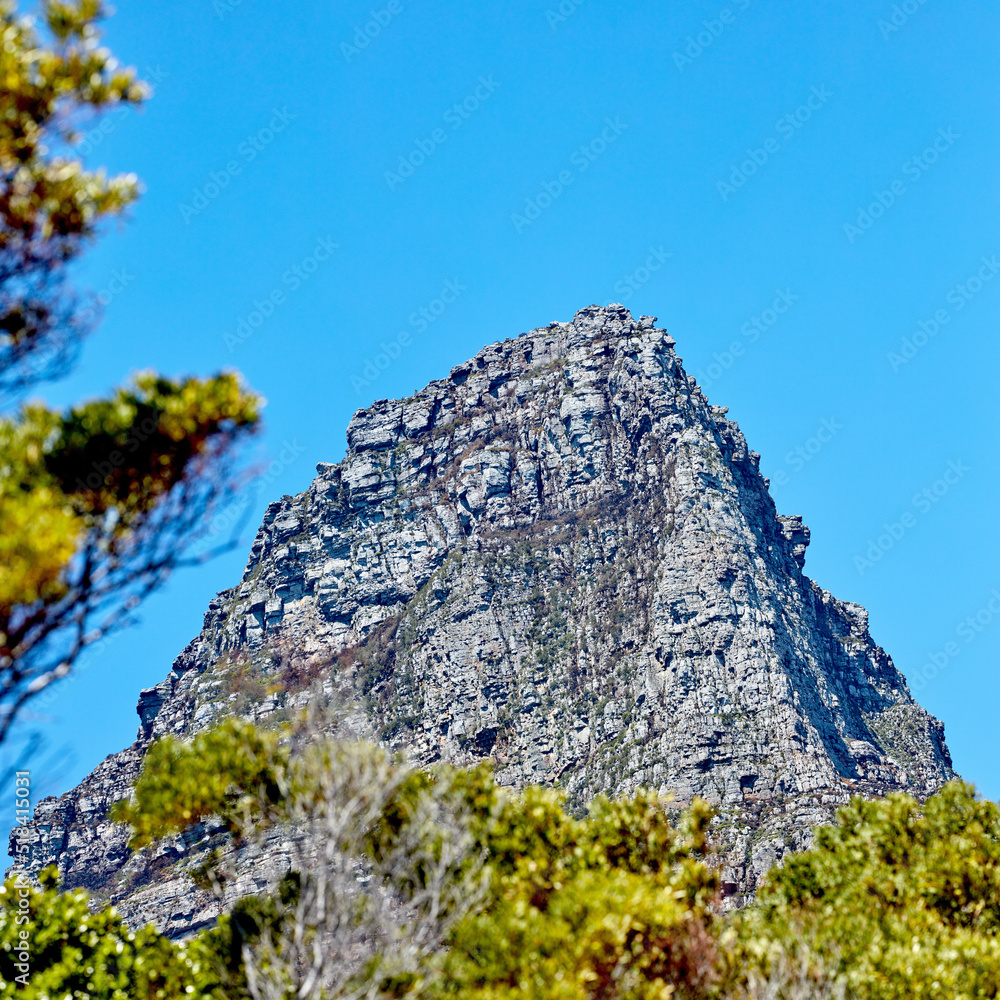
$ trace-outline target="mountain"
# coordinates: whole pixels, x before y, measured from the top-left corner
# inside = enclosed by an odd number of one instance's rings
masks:
[[[261,718],[289,712],[315,676],[354,687],[361,706],[354,726],[421,761],[492,759],[501,783],[561,783],[574,803],[650,785],[683,803],[700,794],[718,807],[725,891],[735,904],[752,892],[762,874],[853,794],[930,793],[954,775],[941,724],[917,705],[888,655],[871,638],[864,608],[835,599],[802,572],[810,533],[799,517],[780,517],[742,433],[684,372],[672,338],[649,318],[614,305],[582,309],[569,323],[554,323],[489,347],[406,400],[380,400],[352,416],[344,460],[320,465],[309,489],[269,505],[240,584],[211,601],[201,632],[176,659],[165,681],[139,695],[140,728],[134,745],[108,758],[74,790],[38,804],[29,834],[32,872],[54,861],[68,886],[85,885],[135,923],[149,918],[175,934],[210,922],[215,907],[176,870],[175,862],[201,850],[208,834],[200,830],[129,858],[126,831],[103,818],[110,803],[126,794],[151,740],[165,733],[188,734],[233,711]],[[280,864],[280,842],[273,843],[269,863],[242,856],[233,893],[257,890]]]

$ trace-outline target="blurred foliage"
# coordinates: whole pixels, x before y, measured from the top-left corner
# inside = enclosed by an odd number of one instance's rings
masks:
[[[90,171],[72,154],[81,130],[96,114],[123,105],[140,105],[149,91],[132,70],[121,67],[101,42],[97,23],[106,13],[100,0],[41,3],[39,18],[20,15],[14,2],[0,2],[0,312],[0,390],[15,390],[40,379],[61,374],[75,355],[76,342],[85,331],[64,285],[64,267],[79,254],[102,220],[121,213],[139,194],[138,180],[132,174],[109,178],[102,170]]]
[[[0,419],[0,634],[0,651],[8,628],[16,607],[61,599],[72,585],[65,569],[89,530],[120,538],[135,527],[162,497],[179,483],[194,461],[222,437],[253,426],[257,419],[257,400],[242,389],[234,375],[174,382],[145,373],[111,399],[84,404],[60,415],[38,405],[25,406],[17,418]]]
[[[110,815],[114,820],[131,824],[134,834],[129,844],[136,850],[166,835],[179,833],[209,817],[219,817],[236,839],[241,839],[244,831],[264,819],[261,801],[273,808],[278,808],[288,792],[288,750],[279,745],[277,735],[257,728],[248,722],[228,720],[186,742],[169,736],[157,740],[148,750],[141,775],[135,784],[133,797],[115,804]]]
[[[388,860],[387,876],[402,901],[415,899],[436,874],[452,828],[438,823],[418,826],[426,847],[417,864],[395,865],[393,851],[421,817],[423,800],[443,788],[471,836],[462,858],[446,868],[447,878],[458,881],[466,868],[484,860],[488,888],[483,901],[451,926],[440,952],[419,973],[397,971],[391,963],[372,962],[365,974],[384,996],[418,992],[475,997],[524,996],[591,997],[605,995],[653,997],[706,995],[716,977],[715,935],[718,918],[710,911],[717,892],[717,876],[704,865],[710,810],[699,800],[673,825],[664,802],[648,792],[620,802],[597,799],[584,819],[570,816],[557,792],[532,787],[519,794],[497,787],[487,766],[461,770],[443,765],[427,773],[389,762],[383,750],[355,743],[311,742],[294,753],[284,751],[276,734],[262,732],[245,722],[228,721],[186,743],[167,737],[152,746],[132,798],[116,806],[113,818],[133,824],[135,847],[215,816],[239,839],[255,824],[269,825],[293,817],[323,773],[351,766],[352,758],[379,758],[400,775],[380,782],[389,789],[374,820],[352,835],[342,834],[343,847],[356,843],[376,866]],[[234,925],[226,923],[213,935],[218,955],[232,966]],[[241,947],[252,941],[254,923],[240,915]],[[275,929],[275,911],[260,903],[257,918]],[[365,781],[351,784],[351,796],[365,795]]]
[[[193,996],[222,996],[214,991],[219,981],[215,973],[216,953],[198,938],[186,944],[172,942],[149,927],[132,932],[110,906],[92,913],[85,890],[58,891],[54,868],[43,870],[39,886],[19,885],[16,878],[7,879],[0,890],[0,997],[22,1000],[139,1000],[171,1000]]]
[[[56,413],[37,403],[26,404],[0,421],[0,742],[27,700],[67,673],[84,646],[129,621],[129,612],[175,569],[210,509],[229,495],[236,484],[231,472],[235,443],[258,424],[260,401],[231,374],[173,381],[145,372],[108,398]],[[98,234],[102,222],[123,212],[138,197],[139,185],[133,174],[109,178],[103,170],[88,170],[74,152],[86,127],[108,110],[142,104],[149,90],[101,44],[98,23],[107,13],[100,0],[42,0],[37,17],[22,15],[14,2],[0,0],[0,400],[7,412],[30,385],[66,374],[88,329],[65,277],[67,267]]]
[[[109,399],[82,404],[61,415],[38,404],[25,405],[15,417],[0,418],[0,740],[5,736],[20,705],[65,673],[84,646],[125,621],[127,612],[181,563],[185,546],[196,534],[207,512],[232,488],[227,467],[238,439],[256,428],[260,401],[231,374],[171,381],[146,372]]]
[[[422,803],[442,790],[471,833],[461,859],[444,867],[447,879],[462,880],[464,868],[480,863],[486,891],[455,921],[417,968],[406,968],[377,954],[336,990],[300,990],[289,976],[286,990],[266,996],[493,998],[767,998],[852,997],[885,1000],[995,997],[1000,991],[1000,808],[977,799],[971,786],[953,781],[922,804],[902,794],[876,801],[854,800],[839,811],[836,824],[817,830],[813,848],[791,855],[768,876],[754,905],[727,915],[718,908],[718,873],[710,867],[710,808],[698,799],[683,812],[648,791],[614,802],[598,796],[584,817],[569,815],[557,790],[532,787],[517,792],[496,786],[488,767],[413,769],[371,744],[312,740],[296,745],[293,733],[263,732],[247,722],[229,721],[184,743],[168,737],[152,747],[130,801],[117,806],[115,818],[133,823],[136,845],[179,832],[211,815],[223,818],[236,838],[293,818],[304,801],[320,809],[324,773],[353,768],[354,779],[337,787],[344,800],[322,806],[343,813],[347,799],[371,795],[379,810],[358,812],[360,827],[339,846],[351,844],[362,867],[350,870],[390,884],[400,909],[417,897],[447,846],[448,824],[424,823]],[[29,996],[251,997],[247,966],[267,939],[275,957],[294,934],[304,934],[297,905],[318,873],[289,872],[272,893],[241,899],[212,928],[179,945],[148,929],[131,934],[109,908],[89,916],[84,892],[56,893],[50,874],[29,898],[34,948]],[[17,903],[9,881],[0,918],[0,974],[11,983]],[[414,829],[427,848],[417,866],[398,866],[394,850]],[[387,792],[377,795],[374,766]],[[312,927],[313,941],[323,943],[322,930]]]
[[[976,800],[973,787],[955,780],[922,804],[900,793],[872,802],[857,797],[839,811],[837,824],[817,830],[814,848],[788,857],[782,866],[771,872],[755,903],[737,918],[740,942],[733,952],[733,964],[769,967],[776,945],[798,940],[807,942],[814,957],[840,977],[857,1000],[885,1000],[994,997],[1000,993],[1000,809],[994,802]]]
[[[581,820],[566,813],[559,792],[530,787],[518,795],[505,795],[487,838],[493,889],[486,905],[455,927],[441,976],[433,983],[431,994],[481,999],[506,997],[549,998],[705,996],[715,980],[715,927],[717,920],[710,908],[717,891],[716,874],[704,865],[710,809],[699,799],[684,813],[679,827],[670,824],[664,801],[647,791],[613,803],[599,796]]]

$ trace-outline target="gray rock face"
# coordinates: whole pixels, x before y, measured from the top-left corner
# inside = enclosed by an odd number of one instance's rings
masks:
[[[953,775],[941,724],[916,704],[890,658],[870,637],[865,609],[838,600],[802,574],[809,534],[800,517],[779,517],[742,432],[686,377],[669,335],[618,305],[584,308],[573,318],[491,346],[407,400],[379,400],[352,417],[344,461],[322,465],[307,492],[269,505],[240,584],[211,601],[201,634],[179,655],[165,681],[140,695],[138,739],[64,796],[40,802],[28,834],[31,872],[56,862],[67,881],[113,900],[133,924],[148,919],[176,934],[211,921],[217,906],[192,888],[174,864],[213,838],[204,830],[128,859],[127,832],[102,818],[111,803],[126,794],[151,740],[165,733],[190,734],[229,712],[261,717],[289,711],[312,676],[353,683],[365,708],[356,726],[422,762],[492,760],[503,783],[559,782],[574,802],[649,786],[685,802],[700,794],[718,807],[726,893],[736,902],[752,893],[762,874],[853,794],[930,793]],[[267,862],[243,859],[234,893],[260,888],[281,857],[276,843]]]

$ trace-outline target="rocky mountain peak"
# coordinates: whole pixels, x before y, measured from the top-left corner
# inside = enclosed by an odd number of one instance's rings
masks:
[[[778,516],[754,454],[724,407],[710,406],[652,316],[635,319],[617,304],[583,308],[573,318],[494,344],[405,400],[378,400],[350,419],[345,458],[321,465],[307,491],[269,505],[240,583],[211,601],[202,631],[176,659],[166,680],[139,696],[140,731],[133,746],[109,758],[73,792],[40,803],[32,826],[31,871],[55,861],[67,880],[115,900],[124,914],[182,933],[214,918],[214,904],[191,888],[177,867],[203,848],[196,835],[129,858],[126,833],[103,818],[109,804],[126,793],[150,741],[163,733],[189,734],[232,712],[263,719],[290,712],[313,680],[351,684],[359,701],[357,728],[422,762],[492,760],[501,783],[558,782],[579,805],[601,790],[614,796],[648,785],[683,803],[700,794],[716,805],[727,892],[736,901],[751,893],[763,872],[852,794],[929,793],[953,776],[941,724],[916,704],[890,658],[870,637],[865,609],[833,598],[803,574],[810,531],[798,516]],[[270,867],[241,858],[233,893],[259,889]]]

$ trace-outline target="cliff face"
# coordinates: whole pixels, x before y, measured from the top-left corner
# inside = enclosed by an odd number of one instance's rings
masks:
[[[352,683],[364,708],[355,726],[422,761],[492,759],[502,783],[559,782],[575,801],[651,786],[684,802],[699,794],[717,805],[728,895],[752,892],[762,873],[852,794],[929,793],[953,775],[941,724],[917,705],[887,654],[870,639],[865,609],[833,598],[802,573],[809,532],[798,517],[780,517],[741,431],[686,376],[667,333],[614,304],[488,347],[408,400],[379,400],[349,422],[347,456],[337,465],[322,465],[307,492],[269,505],[240,584],[211,601],[201,634],[178,656],[166,680],[139,697],[140,731],[133,746],[107,759],[76,790],[39,804],[29,834],[32,871],[55,861],[67,881],[112,898],[132,922],[150,919],[178,934],[212,919],[216,909],[175,867],[205,831],[128,859],[126,832],[102,819],[109,804],[127,793],[149,741],[164,733],[191,733],[230,711],[261,716],[286,711],[313,676]],[[241,859],[234,893],[259,889],[274,865]]]

